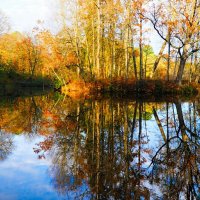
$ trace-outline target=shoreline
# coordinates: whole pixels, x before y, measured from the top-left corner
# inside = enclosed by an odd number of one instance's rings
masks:
[[[119,96],[134,95],[139,97],[152,96],[158,97],[163,96],[182,96],[186,97],[197,96],[200,91],[200,86],[196,83],[184,83],[180,86],[172,81],[148,80],[141,81],[127,80],[115,80],[111,81],[105,80],[100,80],[98,81],[89,82],[79,81],[74,81],[60,88],[61,93],[68,96],[73,98],[77,98],[86,97],[92,95],[100,95],[100,96],[104,95]]]

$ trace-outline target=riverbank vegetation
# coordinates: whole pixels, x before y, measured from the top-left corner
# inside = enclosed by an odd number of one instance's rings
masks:
[[[13,71],[17,74],[28,75],[30,81],[35,77],[42,77],[43,80],[51,80],[55,88],[59,89],[64,92],[81,91],[80,95],[89,91],[114,92],[124,92],[149,93],[153,94],[158,93],[168,93],[172,94],[177,93],[196,93],[198,89],[199,75],[199,53],[200,47],[199,38],[199,25],[200,21],[199,2],[196,0],[172,0],[161,2],[144,0],[130,1],[106,0],[84,1],[76,0],[72,1],[66,0],[60,1],[60,11],[58,15],[60,28],[55,35],[43,27],[43,22],[39,21],[37,25],[30,34],[24,34],[17,32],[9,32],[5,16],[1,12],[0,23],[0,70]],[[154,51],[151,45],[151,40],[152,34],[156,34],[163,42],[157,55]]]

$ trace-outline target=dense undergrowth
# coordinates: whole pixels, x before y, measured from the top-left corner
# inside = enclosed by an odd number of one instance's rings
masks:
[[[84,96],[101,94],[105,94],[119,96],[134,94],[136,96],[157,96],[172,95],[170,96],[176,95],[188,97],[192,96],[197,95],[200,88],[198,84],[185,82],[180,86],[173,81],[150,80],[136,81],[132,79],[120,79],[106,80],[102,79],[97,81],[87,82],[80,80],[73,81],[62,87],[61,88],[61,92],[73,98],[79,98]]]

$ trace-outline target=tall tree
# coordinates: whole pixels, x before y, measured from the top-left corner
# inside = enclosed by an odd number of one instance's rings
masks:
[[[176,78],[176,83],[181,84],[186,63],[189,57],[194,53],[200,50],[199,48],[192,48],[195,44],[199,42],[199,38],[196,37],[199,31],[200,15],[198,6],[199,4],[198,0],[183,0],[185,1],[177,0],[171,0],[170,3],[172,12],[169,18],[167,6],[165,2],[162,2],[157,5],[154,5],[153,10],[148,18],[152,23],[159,36],[178,52],[179,57],[180,61],[178,70]],[[173,27],[170,32],[170,40],[168,34],[169,27]]]

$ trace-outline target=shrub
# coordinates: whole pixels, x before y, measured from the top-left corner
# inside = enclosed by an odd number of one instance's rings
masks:
[[[162,94],[163,92],[163,85],[162,81],[155,81],[155,94]]]
[[[59,89],[63,84],[59,79],[55,79],[54,81],[54,85],[55,89]]]
[[[197,89],[195,88],[191,85],[184,85],[181,89],[182,94],[186,96],[190,96],[197,93]]]

